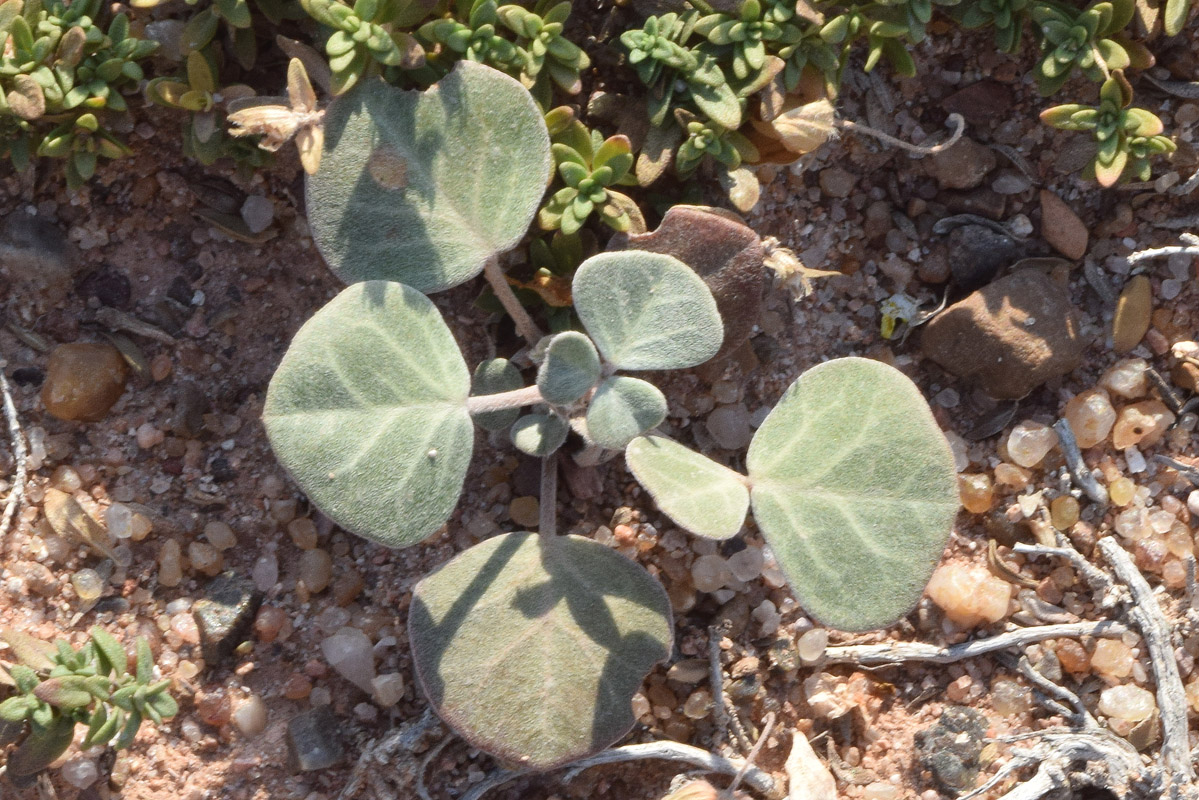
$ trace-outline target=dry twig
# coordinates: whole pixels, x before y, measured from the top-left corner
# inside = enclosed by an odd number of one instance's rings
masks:
[[[0,390],[2,394],[4,413],[8,428],[15,466],[15,476],[0,521],[0,546],[6,538],[16,514],[23,499],[27,481],[28,461],[28,451],[23,431],[21,430],[16,408],[6,376],[0,368]]]

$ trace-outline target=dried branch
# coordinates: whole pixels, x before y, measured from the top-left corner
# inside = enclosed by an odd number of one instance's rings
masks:
[[[0,390],[2,394],[4,414],[7,423],[15,465],[15,473],[13,483],[0,522],[0,547],[3,544],[24,496],[27,481],[28,465],[28,450],[8,381],[2,369],[0,369]]]
[[[1014,736],[998,737],[995,741],[1004,742],[1024,741],[1034,737],[1041,739],[1039,746],[1020,756],[1024,766],[1039,765],[1034,776],[1001,796],[998,800],[1036,800],[1053,792],[1070,791],[1087,786],[1098,786],[1112,791],[1120,797],[1130,797],[1131,783],[1140,779],[1144,771],[1139,755],[1129,743],[1102,729],[1089,731],[1050,731]],[[1076,762],[1083,762],[1084,766],[1076,768]]]
[[[911,642],[894,644],[852,645],[826,648],[826,664],[853,663],[866,667],[892,666],[912,661],[951,663],[1003,650],[1018,648],[1053,638],[1106,637],[1118,637],[1129,629],[1119,622],[1105,621],[1049,625],[1024,628],[947,647]]]
[[[1131,265],[1138,263],[1145,260],[1176,255],[1186,255],[1195,256],[1199,255],[1199,236],[1189,233],[1182,233],[1179,238],[1184,244],[1180,246],[1170,246],[1143,250],[1132,253],[1126,257],[1126,261]]]
[[[1096,503],[1104,507],[1108,502],[1109,496],[1105,487],[1096,480],[1083,460],[1081,453],[1071,427],[1066,419],[1059,419],[1054,423],[1053,428],[1058,433],[1060,446],[1073,481]]]
[[[1083,578],[1100,600],[1100,608],[1109,609],[1119,602],[1121,594],[1108,575],[1088,561],[1085,557],[1069,544],[1064,536],[1058,540],[1064,546],[1052,547],[1017,542],[1012,548],[1013,552],[1035,556],[1052,556],[1066,559]]]
[[[1070,720],[1079,728],[1086,729],[1093,729],[1098,728],[1098,724],[1077,695],[1073,692],[1054,682],[1036,670],[1026,656],[1021,656],[1018,666],[1019,671],[1031,683],[1044,694],[1055,699],[1054,705],[1058,705],[1053,711]],[[1056,700],[1069,704],[1073,711],[1061,707]]]
[[[1184,689],[1171,642],[1171,630],[1151,588],[1134,563],[1131,557],[1113,537],[1107,536],[1099,540],[1098,546],[1118,578],[1127,585],[1132,594],[1127,613],[1141,630],[1147,645],[1157,688],[1157,704],[1161,715],[1163,730],[1161,753],[1162,764],[1168,780],[1194,784],[1195,774],[1189,755],[1190,748],[1186,715],[1187,703]]]

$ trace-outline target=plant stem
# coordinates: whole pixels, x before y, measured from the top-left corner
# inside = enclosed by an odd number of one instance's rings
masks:
[[[867,125],[849,120],[838,120],[836,125],[848,130],[868,135],[890,145],[918,155],[933,155],[951,147],[959,141],[965,129],[965,120],[960,114],[954,113],[947,118],[947,124],[954,126],[954,131],[947,140],[939,144],[931,146],[915,145],[891,136]]]
[[[553,537],[557,535],[556,526],[557,518],[558,460],[558,452],[555,451],[542,459],[541,468],[540,498],[539,513],[539,534],[544,537]]]
[[[467,398],[467,409],[472,415],[533,405],[544,401],[539,389],[535,384],[528,387],[495,394],[475,396]]]
[[[544,335],[515,295],[499,265],[497,258],[491,257],[484,264],[484,274],[494,292],[508,314],[512,318],[518,333],[527,341],[530,346],[535,346]]]
[[[0,544],[2,544],[11,526],[15,515],[23,499],[27,480],[28,451],[8,382],[1,369],[0,372],[0,390],[2,394],[4,414],[8,426],[15,465],[15,475],[0,523]]]

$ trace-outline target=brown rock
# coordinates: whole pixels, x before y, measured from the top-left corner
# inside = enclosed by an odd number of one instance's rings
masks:
[[[1136,347],[1145,336],[1149,328],[1153,311],[1152,304],[1152,289],[1148,277],[1144,275],[1134,275],[1126,284],[1118,300],[1112,328],[1113,349],[1118,355],[1128,352]]]
[[[1048,380],[1069,373],[1080,364],[1086,345],[1080,335],[1077,317],[1064,289],[1038,270],[1022,270],[995,281],[952,306],[929,322],[922,337],[922,353],[953,374],[975,382],[996,399],[1016,399],[1024,396]]]
[[[996,167],[997,157],[991,149],[968,138],[964,138],[955,145],[934,155],[928,162],[928,171],[942,189],[967,190],[979,187],[987,174]]]
[[[103,418],[123,393],[128,375],[128,367],[121,353],[114,346],[104,343],[72,343],[59,346],[51,353],[41,396],[47,411],[58,419],[80,421],[96,421]]]
[[[1040,198],[1042,217],[1041,224],[1042,236],[1053,248],[1068,258],[1077,260],[1083,258],[1086,253],[1089,235],[1087,227],[1072,209],[1053,192],[1041,189]]]
[[[993,80],[983,80],[966,87],[947,97],[942,103],[942,109],[948,113],[960,113],[969,125],[985,128],[995,125],[1006,119],[1014,103],[1014,96],[1011,88]]]
[[[714,297],[725,328],[723,345],[714,360],[723,358],[745,342],[759,318],[764,277],[763,250],[759,237],[751,228],[731,217],[696,206],[679,205],[671,208],[655,231],[647,234],[613,237],[608,246],[610,251],[630,248],[671,255],[688,265],[705,280]]]

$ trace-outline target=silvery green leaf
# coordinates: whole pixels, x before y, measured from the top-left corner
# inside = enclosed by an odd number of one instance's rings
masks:
[[[749,506],[749,492],[746,479],[739,474],[669,439],[655,435],[637,437],[630,442],[625,451],[626,463],[636,479],[650,494],[662,512],[681,527],[695,534],[714,539],[727,539],[737,534],[743,526]]]
[[[523,388],[523,380],[520,373],[508,359],[496,358],[483,361],[476,367],[472,383],[472,394],[476,396],[496,394]],[[488,431],[497,431],[509,428],[519,416],[519,408],[513,408],[497,411],[480,413],[473,415],[474,422]]]
[[[533,457],[544,457],[550,455],[562,446],[569,432],[569,426],[566,420],[554,413],[532,413],[522,417],[512,426],[510,435],[514,445],[523,452]]]
[[[595,347],[587,336],[572,330],[555,335],[550,341],[538,371],[537,384],[543,398],[549,403],[556,405],[568,405],[577,401],[599,381],[601,370],[601,363]]]
[[[588,406],[586,420],[589,436],[600,446],[611,449],[623,449],[631,440],[661,424],[667,414],[667,402],[661,391],[646,381],[625,376],[611,376],[601,382]]]
[[[434,305],[416,289],[396,283],[373,281],[350,285],[300,329],[271,381],[264,408],[264,420],[274,452],[316,506],[349,531],[392,547],[408,546],[434,533],[456,506],[473,448],[474,430],[466,405],[470,382],[469,373],[453,337]]]

